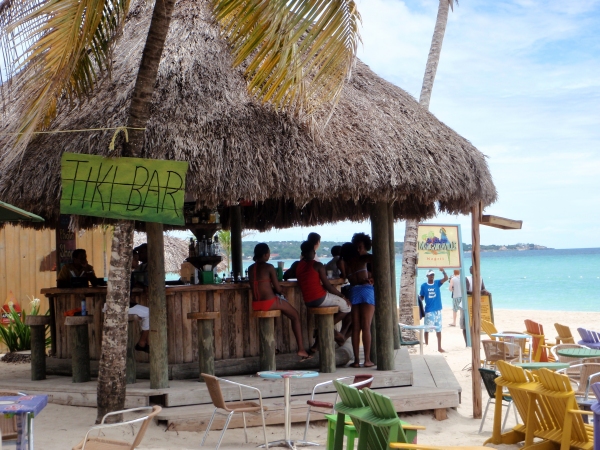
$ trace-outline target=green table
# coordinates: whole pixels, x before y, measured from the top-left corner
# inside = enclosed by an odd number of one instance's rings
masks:
[[[544,362],[528,362],[524,363],[515,363],[514,365],[522,368],[528,370],[538,370],[544,368],[554,371],[567,368],[570,366],[568,363]]]
[[[589,358],[600,357],[600,350],[588,348],[565,348],[563,349],[558,349],[557,354],[561,356],[576,358],[582,358],[580,359]]]

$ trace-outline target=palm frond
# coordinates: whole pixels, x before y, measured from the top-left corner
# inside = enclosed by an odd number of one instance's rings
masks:
[[[20,119],[17,128],[12,132],[18,133],[12,155],[17,156],[36,130],[47,128],[56,114],[58,99],[65,97],[71,100],[85,96],[92,91],[100,75],[109,69],[112,45],[121,28],[131,0],[4,0],[0,5],[0,45],[2,49],[2,62],[5,69],[2,95],[16,101],[16,112]]]
[[[345,80],[352,70],[360,37],[358,28],[361,19],[353,0],[212,0],[216,16],[232,46],[235,65],[247,64],[246,71],[249,91],[264,101],[299,115],[310,115],[324,103],[336,101],[340,94]]]

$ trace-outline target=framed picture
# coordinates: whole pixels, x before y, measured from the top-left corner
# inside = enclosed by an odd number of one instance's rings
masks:
[[[461,268],[461,247],[459,238],[460,234],[458,225],[419,224],[418,229],[417,241],[418,263],[418,268]]]

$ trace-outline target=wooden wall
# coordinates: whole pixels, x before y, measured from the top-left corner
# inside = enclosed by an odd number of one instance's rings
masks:
[[[23,309],[29,313],[29,300],[27,296],[40,298],[42,307],[42,314],[48,309],[47,299],[39,293],[41,288],[56,287],[56,274],[55,270],[56,254],[55,230],[48,230],[37,231],[30,229],[7,225],[0,230],[0,306],[4,304],[11,290]],[[106,232],[101,228],[97,228],[92,231],[81,231],[77,233],[77,247],[86,249],[89,263],[93,265],[97,276],[104,277],[104,253],[105,243],[110,248],[110,231]]]

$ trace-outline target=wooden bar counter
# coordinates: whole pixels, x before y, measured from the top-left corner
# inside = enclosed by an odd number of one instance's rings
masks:
[[[221,312],[220,317],[214,322],[215,362],[218,366],[218,361],[259,357],[258,320],[252,318],[250,287],[248,283],[233,284],[168,286],[166,290],[167,308],[167,320],[168,360],[171,371],[175,367],[186,371],[185,367],[197,367],[198,355],[197,322],[186,318],[189,312]],[[49,300],[50,305],[52,340],[52,355],[58,359],[71,359],[71,353],[67,330],[64,324],[66,311],[81,307],[81,300],[86,299],[86,310],[94,318],[89,327],[90,357],[93,362],[99,360],[102,340],[101,336],[103,319],[102,309],[106,296],[106,288],[75,288],[69,289],[49,288],[41,291]],[[312,335],[314,327],[314,318],[308,314],[296,281],[280,282],[286,299],[300,312],[304,345],[307,350],[312,343]],[[275,331],[276,347],[280,355],[297,353],[297,345],[288,319],[283,316],[275,319]],[[135,289],[131,299],[146,307],[148,303],[147,295]],[[146,353],[136,351],[136,362],[147,363],[149,359]],[[332,280],[332,284],[340,285],[342,280]],[[136,335],[137,340],[140,331],[138,328]]]

